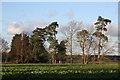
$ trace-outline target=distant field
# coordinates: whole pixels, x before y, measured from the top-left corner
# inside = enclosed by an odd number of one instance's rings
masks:
[[[38,80],[48,78],[58,78],[56,79],[65,78],[118,78],[119,75],[118,75],[120,72],[118,67],[118,63],[105,63],[103,64],[85,64],[87,65],[83,64],[2,64],[2,74],[3,80],[5,79],[9,79],[13,80],[14,79],[19,80],[24,79],[31,80],[35,79],[33,80]]]

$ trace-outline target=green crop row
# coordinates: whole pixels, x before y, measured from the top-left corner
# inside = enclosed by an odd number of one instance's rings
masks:
[[[119,70],[117,62],[116,64],[89,64],[85,65],[81,64],[3,64],[2,67],[2,71],[3,79],[9,78],[12,79],[25,79],[23,78],[27,79],[30,78],[28,79],[32,79],[35,78],[33,79],[55,78],[118,78]]]

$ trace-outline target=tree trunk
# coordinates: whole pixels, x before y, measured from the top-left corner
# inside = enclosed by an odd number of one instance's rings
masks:
[[[60,60],[59,59],[59,64],[61,64]]]
[[[8,53],[6,56],[5,62],[8,62]]]
[[[72,38],[71,41],[70,49],[71,57],[71,65],[73,63],[72,54]]]
[[[86,63],[85,62],[84,50],[84,43],[83,41],[83,45],[82,49],[83,53],[82,58],[82,64]],[[84,39],[84,41],[85,41],[85,40]]]
[[[18,58],[15,63],[18,64]]]
[[[85,64],[88,64],[89,60],[89,55],[87,53],[86,57],[86,61]]]
[[[56,63],[56,58],[55,60],[55,65]]]
[[[71,65],[73,63],[72,54],[71,56]]]
[[[52,64],[52,60],[50,58],[49,60],[49,64]]]
[[[84,65],[86,62],[86,56],[84,54]]]
[[[82,58],[82,64],[84,64],[84,49],[81,51],[83,51]]]
[[[21,63],[23,63],[23,44],[24,32],[22,37],[21,44]]]
[[[94,50],[94,64],[96,63],[96,59],[95,52],[95,48]]]
[[[52,55],[52,64],[54,64],[54,55]]]
[[[55,45],[54,52],[55,50],[54,55],[55,63],[56,65],[56,47]]]
[[[101,37],[99,40],[98,52],[98,59],[99,65],[101,63],[100,60],[100,56],[101,50],[100,49]]]
[[[72,54],[72,35],[71,33],[70,41],[71,41],[70,45],[70,49],[71,57],[71,65],[73,63]]]
[[[59,60],[59,64],[61,64],[61,60]]]
[[[21,47],[21,63],[23,63],[23,49]]]

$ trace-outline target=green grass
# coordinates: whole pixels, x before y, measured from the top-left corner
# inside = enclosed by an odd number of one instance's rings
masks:
[[[118,67],[118,63],[104,63],[102,64],[85,64],[87,65],[83,64],[2,64],[2,73],[3,79],[9,79],[14,80],[12,79],[21,80],[21,79],[34,80],[32,79],[38,80],[48,78],[58,78],[56,79],[63,78],[118,78],[119,75],[117,74],[120,72]]]

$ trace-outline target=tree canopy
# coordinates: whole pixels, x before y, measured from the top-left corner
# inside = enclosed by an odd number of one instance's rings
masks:
[[[97,55],[97,59],[100,64],[100,62],[101,54],[105,54],[105,52],[102,52],[102,49],[106,47],[103,46],[108,42],[108,36],[104,34],[104,31],[107,31],[107,24],[108,26],[111,22],[111,20],[103,18],[104,17],[98,16],[98,18],[94,25],[96,29],[91,32],[87,29],[82,29],[82,22],[78,23],[80,22],[71,21],[64,29],[63,27],[61,32],[62,32],[66,38],[67,39],[62,39],[60,42],[56,37],[58,32],[57,29],[59,26],[58,22],[53,22],[47,26],[40,28],[38,27],[32,31],[32,35],[28,36],[26,33],[16,34],[13,37],[11,44],[11,49],[9,53],[8,51],[7,57],[7,59],[3,61],[10,61],[13,63],[46,63],[48,62],[55,63],[59,62],[60,64],[67,59],[66,58],[67,53],[71,53],[70,54],[69,58],[71,63],[73,62],[73,56],[72,58],[73,53],[73,49],[74,43],[75,41],[80,47],[79,53],[82,53],[82,61],[80,61],[84,64],[86,64],[89,62],[89,58],[93,52],[94,50],[94,61],[95,59],[95,53],[98,52]],[[7,48],[8,50],[7,43],[5,40],[2,40],[3,45],[2,52],[3,52],[7,53]],[[47,47],[45,46],[46,44],[47,41]],[[109,50],[108,48],[107,50]]]

